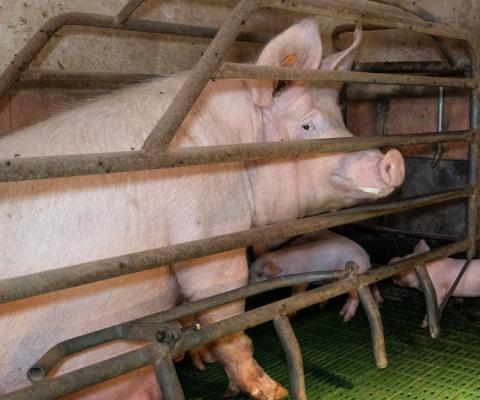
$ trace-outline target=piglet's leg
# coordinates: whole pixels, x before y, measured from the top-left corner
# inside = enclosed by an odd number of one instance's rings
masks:
[[[240,332],[225,337],[211,344],[210,349],[214,357],[224,367],[229,379],[227,395],[232,395],[242,391],[248,393],[253,399],[274,400],[284,398],[288,393],[280,384],[270,378],[257,363],[253,357],[253,347],[251,341],[244,333]],[[188,301],[194,301],[241,287],[246,285],[248,281],[248,268],[244,248],[191,261],[173,266],[184,295]],[[204,326],[244,312],[244,301],[237,301],[197,315],[197,320]]]
[[[304,283],[306,284],[299,284],[292,287],[292,291],[291,294],[292,296],[303,293],[306,291],[308,287],[308,283]],[[296,315],[297,311],[296,311],[289,314],[288,315],[289,318],[294,318]]]
[[[349,296],[345,304],[339,313],[342,318],[343,316],[343,321],[346,322],[353,318],[355,314],[359,304],[359,296],[356,290],[349,292]]]

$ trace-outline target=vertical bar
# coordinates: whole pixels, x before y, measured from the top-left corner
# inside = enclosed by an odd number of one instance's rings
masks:
[[[425,298],[427,314],[428,321],[430,334],[432,338],[438,338],[440,334],[439,319],[439,311],[437,301],[436,292],[434,287],[431,281],[426,268],[425,265],[421,265],[416,268],[416,273],[422,288]]]
[[[289,371],[291,399],[296,400],[307,400],[305,388],[305,384],[302,355],[299,344],[288,318],[284,316],[273,319],[274,326],[286,356]]]
[[[177,375],[175,367],[169,355],[157,360],[155,363],[155,370],[157,381],[161,389],[162,394],[164,400],[186,400],[180,383]]]
[[[386,368],[388,363],[385,347],[383,324],[377,303],[376,303],[368,286],[360,286],[358,289],[359,296],[369,321],[371,333],[372,344],[375,363],[377,368]]]
[[[478,132],[475,132],[472,140],[470,144],[469,159],[469,183],[474,187],[474,191],[470,197],[468,208],[468,237],[471,243],[471,246],[468,252],[468,258],[470,259],[476,257],[476,237],[478,226],[478,206],[477,202],[478,190],[478,159],[479,155],[478,140]],[[478,129],[478,100],[476,90],[472,88],[470,99],[470,124],[472,129]]]
[[[444,88],[445,87],[441,86],[437,89],[439,90],[438,97],[438,103],[437,124],[437,133],[443,133],[444,117]],[[442,143],[438,143],[436,152],[433,159],[433,166],[437,166],[442,157],[443,151],[443,147]]]

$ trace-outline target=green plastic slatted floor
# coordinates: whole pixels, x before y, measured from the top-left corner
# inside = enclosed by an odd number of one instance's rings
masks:
[[[354,319],[344,324],[338,315],[343,299],[336,299],[323,310],[312,308],[300,312],[293,321],[293,326],[302,349],[305,371],[308,399],[337,400],[433,400],[461,400],[480,399],[480,327],[469,323],[452,309],[447,309],[442,322],[442,336],[438,339],[432,340],[425,329],[420,328],[424,310],[422,298],[413,291],[386,288],[382,292],[386,300],[381,308],[384,325],[389,366],[383,370],[375,369],[372,358],[368,323],[360,306]],[[188,360],[177,368],[187,399],[204,400],[221,399],[228,383],[223,370],[216,364],[208,366],[205,372],[196,371]],[[283,353],[271,322],[248,331],[254,342],[256,359],[273,378],[288,386],[288,371]],[[240,395],[235,399],[246,399]]]

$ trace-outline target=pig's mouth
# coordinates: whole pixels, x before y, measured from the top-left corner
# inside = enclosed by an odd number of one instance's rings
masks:
[[[339,174],[333,174],[331,178],[331,183],[335,186],[342,189],[357,198],[363,199],[367,197],[375,198],[384,197],[392,193],[398,186],[384,186],[380,187],[372,186],[361,185],[357,184],[351,180]]]

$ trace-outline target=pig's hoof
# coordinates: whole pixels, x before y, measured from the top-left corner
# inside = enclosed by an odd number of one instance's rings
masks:
[[[257,375],[250,378],[242,382],[234,381],[230,381],[228,388],[224,396],[226,399],[234,396],[241,392],[247,393],[251,399],[258,400],[279,400],[288,396],[288,390],[272,379],[260,369]]]
[[[204,362],[209,363],[213,363],[217,361],[210,351],[207,346],[196,346],[189,350],[189,354],[191,358],[193,363],[196,367],[198,369],[202,371],[206,369]]]

